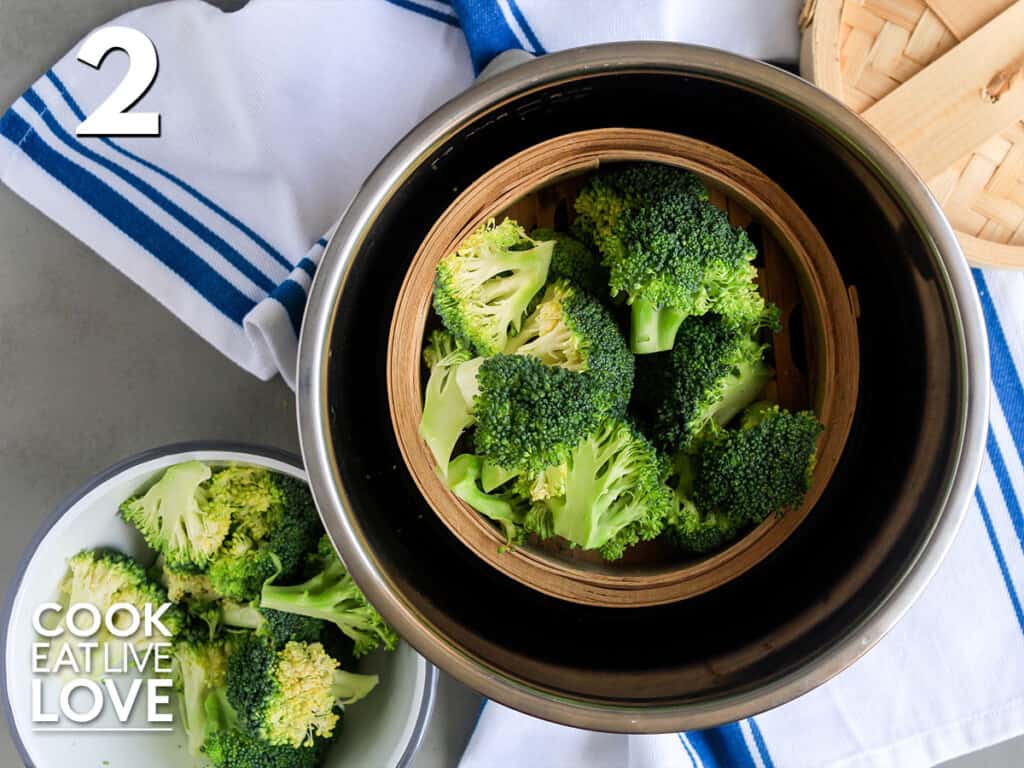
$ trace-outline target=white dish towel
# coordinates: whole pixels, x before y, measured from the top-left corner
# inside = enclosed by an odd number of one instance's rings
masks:
[[[98,71],[76,61],[76,46],[0,118],[0,180],[98,252],[239,365],[265,379],[278,373],[293,384],[298,325],[310,280],[337,215],[381,156],[421,118],[471,83],[475,72],[502,49],[521,48],[537,54],[601,40],[654,39],[699,42],[766,59],[796,59],[798,0],[454,0],[255,0],[231,15],[196,0],[177,0],[135,11],[113,22],[146,32],[160,56],[160,75],[135,109],[162,113],[161,138],[76,139],[75,128],[113,89],[126,71],[126,57],[113,53]],[[631,738],[565,729],[487,703],[462,762],[463,768],[620,768],[925,767],[1024,732],[1024,517],[1020,500],[1024,495],[1024,274],[975,271],[993,351],[993,416],[981,481],[960,536],[933,583],[903,621],[853,668],[793,703],[735,724],[699,732]]]

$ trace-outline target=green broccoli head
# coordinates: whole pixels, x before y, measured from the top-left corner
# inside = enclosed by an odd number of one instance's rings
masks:
[[[486,517],[499,524],[502,528],[509,546],[520,543],[522,536],[521,524],[529,506],[528,502],[513,492],[485,492],[481,487],[481,472],[483,461],[478,455],[462,454],[454,459],[449,466],[448,479],[449,486],[457,496]]]
[[[640,363],[640,386],[634,399],[635,408],[643,415],[658,446],[665,451],[687,450],[709,427],[724,426],[757,397],[774,372],[761,360],[765,347],[755,336],[758,326],[738,327],[716,313],[688,317],[680,326],[674,347],[669,351],[644,357]],[[776,323],[777,309],[768,307],[760,324],[772,326]]]
[[[530,233],[535,241],[555,241],[550,264],[549,277],[564,278],[594,296],[604,296],[608,287],[608,271],[601,263],[599,258],[583,243],[569,235],[549,229],[539,228]]]
[[[295,748],[290,745],[273,745],[236,728],[217,731],[209,736],[203,750],[206,756],[214,768],[318,768],[323,764],[325,749],[331,741],[315,737],[312,745]],[[338,733],[339,727],[335,726],[334,732]]]
[[[223,598],[240,602],[245,602],[255,599],[266,582],[274,578],[281,571],[280,564],[269,547],[262,543],[255,542],[240,532],[230,535],[227,542],[209,566],[208,576],[216,591]]]
[[[505,353],[532,355],[548,365],[583,373],[595,380],[594,394],[598,399],[590,405],[601,413],[623,414],[632,391],[634,375],[634,359],[625,340],[607,309],[595,299],[564,279],[549,283],[540,302],[524,322],[519,334],[509,340]]]
[[[396,634],[369,603],[341,562],[328,538],[324,535],[318,547],[320,570],[301,584],[289,585],[268,584],[263,587],[260,599],[260,608],[292,613],[333,623],[355,643],[353,654],[358,658],[382,645],[390,650],[394,648],[398,639]]]
[[[599,549],[608,560],[620,557],[626,547],[638,541],[651,539],[659,535],[672,498],[663,482],[663,463],[652,445],[630,424],[620,419],[609,419],[575,446],[569,455],[564,496],[551,498],[543,502],[551,510],[554,533],[586,549]]]
[[[210,494],[211,502],[230,509],[234,520],[230,534],[209,564],[208,573],[210,581],[219,595],[233,600],[245,602],[256,598],[265,582],[276,576],[288,579],[301,568],[306,553],[316,547],[324,531],[306,482],[262,468],[244,468],[228,467],[214,474]],[[227,472],[230,476],[218,484],[217,479]]]
[[[425,391],[423,411],[419,431],[432,453],[439,472],[443,478],[447,476],[448,464],[457,442],[464,431],[474,423],[472,396],[468,397],[459,385],[460,377],[456,375],[461,369],[461,380],[471,382],[471,388],[475,389],[475,372],[470,364],[472,357],[469,351],[461,346],[450,333],[443,331],[434,331],[423,353],[424,359],[431,371]],[[478,366],[483,359],[478,358],[474,365]]]
[[[231,523],[230,512],[210,502],[207,482],[212,474],[210,468],[201,461],[189,461],[168,468],[161,477],[145,494],[128,499],[120,507],[121,517],[140,531],[149,546],[161,554],[170,566],[198,570],[207,565],[228,534]]]
[[[477,389],[473,402],[477,427],[474,434],[475,452],[508,471],[534,473],[564,462],[572,448],[607,415],[615,396],[609,394],[607,379],[544,364],[537,358],[527,355],[498,355],[482,360],[476,378]]]
[[[699,509],[716,511],[740,523],[758,523],[771,514],[799,506],[809,486],[815,462],[817,440],[824,428],[810,411],[791,413],[771,404],[755,403],[744,412],[739,429],[721,431],[701,445],[694,458],[693,499]]]
[[[450,332],[465,345],[481,355],[497,354],[505,348],[509,336],[517,331],[530,302],[546,282],[554,243],[534,241],[514,220],[506,219],[500,224],[488,221],[462,241],[456,250],[441,260],[436,269],[434,292],[434,308]]]
[[[420,431],[432,452],[441,476],[446,478],[451,455],[462,433],[475,424],[475,451],[509,473],[535,472],[562,461],[568,449],[606,415],[624,413],[633,387],[634,361],[614,321],[597,301],[563,280],[554,282],[523,326],[520,333],[508,342],[509,354],[473,358],[446,333],[434,332],[423,356],[433,366],[425,395]]]
[[[737,537],[744,526],[743,522],[715,510],[700,510],[692,500],[694,476],[693,459],[689,454],[681,452],[674,456],[675,489],[673,495],[673,503],[665,522],[665,531],[676,546],[693,554],[705,554],[720,548]]]
[[[174,605],[170,604],[165,589],[149,579],[143,566],[133,559],[117,551],[106,549],[89,549],[80,552],[69,559],[67,572],[60,584],[62,602],[67,606],[83,603],[94,605],[103,615],[114,604],[125,603],[135,607],[141,616],[146,613],[148,604],[150,613],[158,617],[172,637],[165,637],[159,632],[150,637],[144,636],[146,622],[141,622],[137,631],[128,637],[114,636],[104,624],[90,640],[98,644],[96,648],[82,650],[77,641],[52,642],[50,649],[51,660],[55,660],[65,646],[70,648],[84,673],[87,652],[91,661],[89,668],[94,672],[98,671],[96,661],[105,651],[111,665],[117,665],[122,661],[124,644],[133,644],[141,649],[148,643],[168,643],[183,630],[186,624],[184,611]],[[132,619],[128,612],[120,611],[115,614],[114,619],[120,630],[127,630]],[[66,612],[60,622],[60,626],[66,626]]]
[[[242,531],[250,538],[256,541],[264,540],[284,515],[283,495],[279,485],[278,476],[265,468],[247,465],[234,465],[216,469],[207,485],[208,497],[206,504],[208,509],[221,511],[231,522],[234,530]]]
[[[702,181],[687,171],[660,164],[646,163],[621,166],[595,176],[576,198],[576,227],[600,250],[603,262],[610,270],[609,285],[613,296],[625,291],[632,307],[631,348],[639,355],[671,349],[680,323],[687,317],[715,311],[740,324],[748,324],[763,312],[764,303],[756,287],[756,270],[751,263],[757,250],[743,230],[731,227],[726,213],[711,204]]]
[[[296,749],[314,746],[316,738],[331,737],[340,718],[340,708],[364,698],[376,685],[379,679],[374,675],[359,675],[341,670],[337,661],[328,655],[320,643],[289,642],[279,650],[257,635],[245,635],[229,657],[227,673],[227,699],[242,720],[244,731],[272,745],[287,745]]]

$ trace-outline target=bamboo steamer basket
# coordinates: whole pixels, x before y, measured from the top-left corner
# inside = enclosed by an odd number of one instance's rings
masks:
[[[636,129],[599,129],[560,136],[514,155],[469,186],[440,217],[417,251],[404,280],[393,315],[389,339],[387,381],[392,421],[402,454],[421,493],[452,533],[481,558],[503,573],[546,594],[586,605],[621,607],[658,605],[698,595],[741,575],[779,546],[804,520],[823,491],[839,459],[853,419],[859,367],[855,292],[844,284],[824,241],[801,210],[774,182],[741,159],[709,144],[669,133]],[[771,517],[720,553],[694,559],[659,540],[632,548],[621,561],[604,562],[597,553],[574,548],[563,540],[532,541],[509,550],[499,528],[455,496],[438,477],[430,451],[418,434],[425,374],[420,357],[430,314],[435,265],[470,232],[491,217],[511,216],[529,229],[539,226],[564,228],[571,220],[574,198],[589,174],[605,163],[619,161],[654,161],[685,168],[699,175],[709,187],[712,202],[727,211],[734,225],[747,228],[761,253],[760,282],[766,297],[780,307],[785,330],[774,337],[775,380],[769,393],[789,409],[812,408],[826,427],[820,442],[812,485],[801,508]]]
[[[1024,269],[1024,34],[1024,0],[807,0],[801,19],[803,31],[801,74],[857,112],[901,151],[926,182],[942,205],[959,238],[967,258],[977,266]]]

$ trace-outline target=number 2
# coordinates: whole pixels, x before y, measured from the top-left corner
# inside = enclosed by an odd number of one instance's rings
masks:
[[[160,112],[132,113],[127,111],[144,96],[154,81],[158,71],[158,58],[155,46],[151,39],[142,32],[128,27],[112,26],[96,30],[83,43],[78,53],[78,60],[98,70],[110,50],[122,50],[129,56],[129,70],[115,89],[76,129],[77,136],[160,136]]]

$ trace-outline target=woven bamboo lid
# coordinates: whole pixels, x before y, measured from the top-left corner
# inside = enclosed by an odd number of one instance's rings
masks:
[[[855,110],[899,149],[932,189],[959,236],[966,255],[973,265],[1024,268],[1024,0],[807,0],[800,22],[804,31],[801,74]]]
[[[519,152],[468,186],[436,222],[413,258],[394,309],[388,348],[388,398],[396,439],[413,479],[436,514],[461,542],[497,570],[545,594],[583,604],[608,607],[634,607],[669,603],[707,592],[744,573],[777,549],[807,516],[823,492],[839,460],[851,426],[857,397],[859,368],[856,291],[848,289],[823,239],[805,214],[778,185],[754,167],[718,147],[678,135],[643,129],[607,128],[564,135]],[[421,354],[428,321],[436,264],[479,224],[492,217],[512,216],[527,227],[567,225],[574,201],[587,176],[604,164],[623,161],[658,162],[688,169],[701,177],[710,188],[711,202],[728,212],[732,224],[749,229],[762,257],[758,280],[767,298],[780,307],[784,330],[772,340],[776,376],[767,395],[791,410],[812,408],[824,425],[811,487],[800,508],[768,519],[723,550],[704,558],[689,557],[663,542],[649,542],[633,548],[622,560],[606,564],[598,554],[570,548],[565,541],[531,541],[510,551],[499,528],[456,497],[436,474],[433,456],[417,431],[422,413],[423,372]]]

